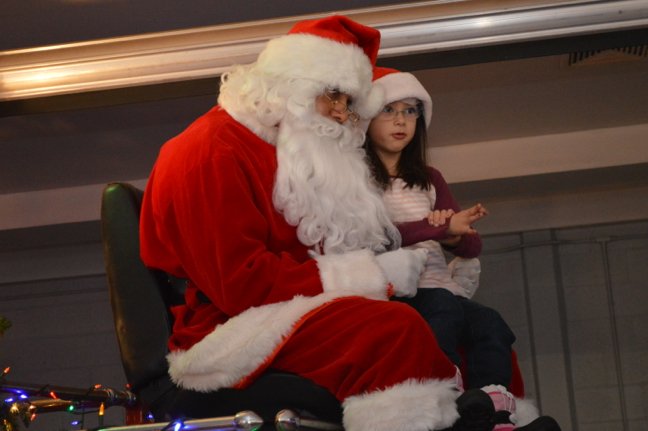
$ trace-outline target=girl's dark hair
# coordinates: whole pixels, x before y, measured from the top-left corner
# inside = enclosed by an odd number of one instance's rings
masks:
[[[415,132],[411,142],[403,149],[397,168],[397,176],[403,179],[408,187],[418,186],[425,190],[430,190],[430,181],[427,169],[427,164],[425,147],[427,140],[427,128],[425,122],[424,115],[420,115],[417,119],[416,123]],[[386,189],[390,183],[390,176],[387,170],[382,163],[375,150],[369,134],[367,132],[364,145],[367,156],[368,163],[375,179],[378,184],[382,189]],[[422,113],[423,107],[421,103],[416,105]]]

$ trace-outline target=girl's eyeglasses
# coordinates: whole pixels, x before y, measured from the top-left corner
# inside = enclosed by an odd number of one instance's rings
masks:
[[[392,120],[396,118],[400,114],[402,114],[405,120],[415,120],[422,114],[419,108],[414,106],[406,108],[402,110],[395,110],[392,106],[386,105],[377,116],[378,119],[383,120]]]

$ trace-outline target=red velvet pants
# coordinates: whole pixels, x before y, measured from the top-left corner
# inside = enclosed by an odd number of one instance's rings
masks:
[[[413,308],[402,303],[386,301],[376,301],[358,297],[340,299],[320,308],[305,319],[268,365],[272,368],[295,373],[305,377],[328,389],[341,401],[350,396],[386,388],[410,379],[454,379],[456,374],[456,368],[440,349],[433,334],[427,324]]]

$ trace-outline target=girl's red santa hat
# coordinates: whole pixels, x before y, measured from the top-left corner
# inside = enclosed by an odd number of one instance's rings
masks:
[[[384,105],[394,102],[414,98],[419,100],[423,106],[423,114],[427,128],[430,126],[432,111],[432,101],[429,94],[417,78],[413,74],[400,71],[396,69],[381,67],[376,67],[373,74],[374,86],[380,89],[384,96]]]
[[[380,43],[380,31],[358,23],[344,16],[334,15],[326,18],[302,21],[294,25],[287,35],[279,37],[270,41],[257,60],[257,67],[269,74],[288,79],[303,79],[321,82],[323,87],[335,89],[348,94],[352,97],[354,111],[364,118],[372,118],[382,106],[380,92],[373,91],[371,83],[373,70],[376,60]]]

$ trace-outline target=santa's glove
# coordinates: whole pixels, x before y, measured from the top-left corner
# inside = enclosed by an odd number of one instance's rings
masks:
[[[412,250],[400,248],[398,250],[386,252],[376,256],[376,260],[386,276],[388,282],[392,284],[393,288],[393,295],[401,297],[414,297],[417,291],[418,281],[427,259],[427,251],[423,249],[418,249]]]

